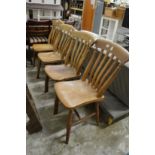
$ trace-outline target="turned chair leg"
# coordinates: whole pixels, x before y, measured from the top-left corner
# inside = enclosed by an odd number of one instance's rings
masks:
[[[96,120],[98,126],[99,124],[99,103],[96,103]]]
[[[58,96],[57,98],[57,94],[55,98],[54,111],[54,115],[57,114],[58,114],[59,101]]]
[[[38,58],[38,60],[37,73],[36,79],[37,78],[38,80],[39,77],[41,65],[41,62]]]
[[[48,75],[46,75],[45,80],[45,90],[44,91],[45,93],[48,92],[48,87],[49,79]]]
[[[71,109],[70,108],[67,121],[67,125],[66,138],[66,144],[68,144],[70,136],[70,134],[72,123],[72,116],[73,110]]]

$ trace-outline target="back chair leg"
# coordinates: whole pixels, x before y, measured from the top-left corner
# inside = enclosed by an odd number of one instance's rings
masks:
[[[96,120],[98,126],[99,124],[99,103],[96,103]]]
[[[48,92],[48,87],[49,79],[48,75],[46,75],[45,80],[45,90],[44,91],[45,93]]]
[[[71,109],[70,108],[68,116],[67,125],[66,138],[66,144],[68,144],[70,136],[70,134],[72,123],[72,116],[73,110]]]
[[[38,60],[37,73],[36,79],[37,78],[38,80],[39,77],[41,65],[41,62],[38,58]]]
[[[80,121],[81,119],[81,118],[77,110],[75,108],[74,111],[77,116]]]
[[[33,50],[33,64],[35,68],[35,64],[36,54]]]
[[[59,101],[58,97],[57,96],[56,94],[55,98],[54,111],[54,115],[57,114],[58,114]]]

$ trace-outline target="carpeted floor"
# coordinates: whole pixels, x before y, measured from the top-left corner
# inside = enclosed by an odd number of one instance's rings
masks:
[[[31,135],[27,133],[27,140],[26,145],[27,151],[27,155],[126,155],[128,151],[129,144],[128,139],[129,131],[128,133],[129,127],[129,122],[128,117],[110,126],[106,127],[102,121],[98,127],[96,124],[95,118],[92,118],[86,122],[72,127],[72,129],[69,144],[67,145],[64,143],[65,139],[67,111],[63,106],[60,106],[59,113],[58,115],[53,115],[53,111],[54,97],[55,95],[53,87],[53,81],[50,81],[50,88],[48,93],[44,93],[44,73],[42,67],[40,79],[36,79],[36,67],[27,66],[27,82],[29,89],[31,93],[37,109],[43,126],[43,130],[37,133],[31,134]],[[82,116],[91,111],[93,107],[86,107],[78,109],[78,110]],[[76,117],[73,119],[77,119]]]

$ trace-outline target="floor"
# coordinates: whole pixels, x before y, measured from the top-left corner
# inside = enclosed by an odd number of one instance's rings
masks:
[[[96,124],[95,118],[90,118],[87,122],[72,127],[72,129],[69,144],[67,145],[64,143],[65,139],[67,111],[63,106],[60,106],[59,112],[57,115],[53,115],[53,109],[54,99],[55,93],[53,87],[53,81],[50,81],[49,88],[50,88],[48,93],[44,93],[44,72],[42,67],[40,79],[36,79],[36,67],[32,67],[31,65],[28,65],[26,70],[27,74],[27,82],[29,89],[32,94],[33,99],[35,103],[43,126],[43,130],[37,133],[31,134],[31,135],[27,133],[27,141],[26,143],[27,155],[127,155],[129,147],[129,119],[128,117],[107,127],[106,127],[102,120],[99,127]],[[82,108],[78,109],[79,113],[83,116],[91,111],[92,111],[92,107],[87,107]],[[75,121],[78,118],[74,117]]]

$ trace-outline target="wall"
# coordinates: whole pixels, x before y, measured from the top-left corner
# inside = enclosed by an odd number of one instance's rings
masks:
[[[31,3],[43,3],[43,1],[44,1],[44,4],[61,4],[61,0],[56,0],[56,3],[54,3],[54,0],[36,0],[31,0]],[[29,2],[29,0],[26,0],[26,2]]]

